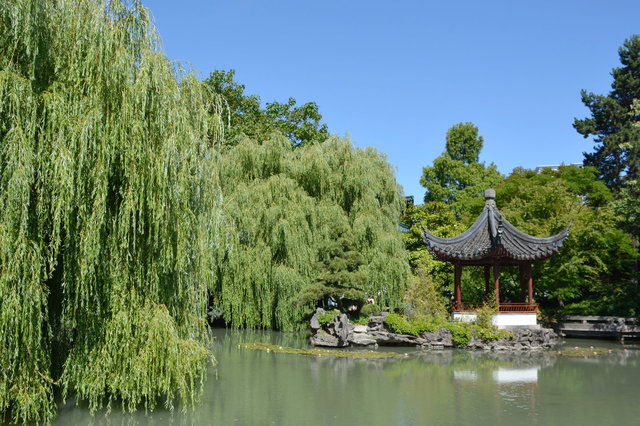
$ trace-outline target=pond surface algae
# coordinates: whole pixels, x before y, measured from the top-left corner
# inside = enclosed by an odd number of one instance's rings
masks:
[[[277,353],[296,354],[300,355],[334,357],[342,358],[363,359],[399,358],[409,357],[405,354],[390,352],[368,351],[349,351],[334,349],[302,348],[296,348],[260,342],[253,343],[242,343],[238,344],[238,348],[242,348]]]

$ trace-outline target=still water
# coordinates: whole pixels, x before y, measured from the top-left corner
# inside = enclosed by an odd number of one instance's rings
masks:
[[[596,357],[569,358],[556,356],[554,352],[485,353],[456,350],[422,351],[411,348],[380,349],[386,351],[393,350],[409,354],[406,358],[378,360],[320,358],[287,354],[277,354],[238,348],[240,342],[269,342],[286,346],[307,347],[303,336],[286,333],[215,330],[215,355],[219,365],[210,367],[201,404],[196,410],[185,413],[160,410],[150,413],[123,414],[116,409],[106,417],[103,412],[90,417],[86,407],[78,406],[71,400],[61,408],[54,424],[69,425],[419,425],[640,425],[640,347],[635,345],[622,346],[612,342],[587,340],[569,340],[558,348],[596,345],[622,351]]]

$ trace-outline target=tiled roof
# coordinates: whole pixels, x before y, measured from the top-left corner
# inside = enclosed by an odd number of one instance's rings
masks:
[[[473,261],[492,260],[498,258],[505,258],[517,261],[531,261],[545,259],[558,252],[569,234],[570,225],[563,231],[556,235],[545,238],[534,237],[523,232],[507,221],[497,208],[494,200],[496,192],[490,189],[485,192],[486,203],[483,211],[471,227],[461,234],[452,238],[438,238],[424,229],[423,240],[432,254],[440,260],[455,261]]]

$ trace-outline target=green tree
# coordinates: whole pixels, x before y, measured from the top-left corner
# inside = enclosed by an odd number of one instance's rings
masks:
[[[245,95],[245,86],[234,81],[235,70],[216,70],[204,81],[215,93],[222,96],[228,109],[228,116],[229,128],[226,132],[225,144],[230,145],[237,143],[241,134],[254,139],[261,139],[266,137],[272,132],[279,132],[288,137],[294,146],[298,146],[326,140],[329,136],[327,124],[322,123],[322,116],[316,103],[310,102],[298,106],[296,100],[290,97],[286,103],[275,102],[267,103],[264,109],[261,105],[261,101],[258,95]]]
[[[637,181],[639,176],[640,162],[640,129],[636,125],[640,119],[635,102],[640,98],[640,35],[634,35],[627,39],[619,50],[619,55],[622,66],[612,70],[613,81],[611,92],[605,96],[592,93],[583,90],[581,94],[583,103],[590,109],[591,117],[583,119],[574,119],[574,128],[585,137],[593,136],[596,144],[594,153],[585,153],[585,164],[596,167],[599,171],[601,179],[615,191],[619,190],[626,181]]]
[[[272,135],[260,143],[246,138],[223,154],[220,179],[225,197],[225,213],[229,219],[225,257],[218,262],[217,283],[212,289],[216,305],[223,310],[225,320],[237,327],[269,327],[288,330],[308,326],[301,321],[312,306],[301,306],[300,300],[312,302],[321,299],[324,290],[344,292],[356,288],[375,295],[378,302],[386,306],[400,306],[407,279],[406,253],[397,229],[403,199],[391,166],[381,154],[371,148],[356,149],[347,141],[331,138],[324,143],[292,148],[290,140],[280,135]],[[319,284],[312,288],[309,283]]]
[[[405,301],[411,305],[412,313],[414,317],[443,317],[447,314],[447,310],[440,286],[438,286],[431,275],[424,268],[418,268],[410,278],[409,281],[408,289],[405,295]]]
[[[319,260],[316,264],[317,276],[315,282],[302,289],[298,302],[302,304],[317,303],[323,301],[330,295],[337,303],[340,310],[345,311],[343,298],[361,304],[365,295],[363,290],[366,284],[367,277],[362,267],[364,259],[361,253],[355,249],[353,239],[348,229],[334,228],[329,237],[320,243],[318,249]]]
[[[460,123],[451,127],[447,133],[446,151],[434,160],[432,166],[424,167],[420,182],[426,189],[424,199],[425,203],[436,201],[445,202],[453,211],[460,220],[466,212],[470,218],[482,208],[482,195],[484,190],[495,186],[504,179],[493,163],[487,166],[483,163],[478,162],[478,156],[483,144],[483,138],[478,135],[478,128],[471,123]]]
[[[414,271],[420,268],[425,269],[427,272],[432,273],[431,263],[432,257],[423,241],[423,228],[434,234],[444,238],[451,237],[464,231],[463,226],[456,218],[454,212],[444,203],[439,201],[435,201],[421,205],[410,205],[404,212],[400,221],[408,226],[410,232],[402,234],[402,236],[409,254],[409,263]]]
[[[446,153],[453,159],[468,164],[477,163],[479,160],[479,154],[482,149],[484,140],[482,136],[479,136],[479,129],[471,122],[457,124],[448,129],[446,136]]]
[[[636,251],[632,246],[630,236],[618,227],[621,219],[616,213],[611,202],[613,195],[603,182],[597,179],[598,171],[592,167],[581,168],[566,166],[557,171],[546,170],[541,173],[523,169],[515,169],[502,185],[496,188],[501,211],[511,223],[529,234],[542,237],[557,233],[573,221],[569,237],[559,253],[544,261],[533,264],[536,287],[536,298],[548,313],[556,312],[589,315],[638,315],[640,302],[637,286],[633,283],[632,266]],[[512,282],[512,287],[504,289],[515,297],[519,291],[517,275],[511,278],[506,277],[505,282]]]
[[[7,0],[0,3],[0,247],[0,417],[15,422],[50,422],[55,412],[54,390],[87,401],[92,411],[118,400],[127,411],[142,405],[151,410],[160,399],[170,408],[176,399],[184,406],[194,405],[201,390],[209,357],[206,321],[206,296],[219,244],[222,211],[213,143],[220,130],[219,102],[193,74],[177,67],[158,51],[158,39],[146,9],[137,1],[56,0],[52,1]]]
[[[585,137],[594,136],[595,152],[585,154],[585,164],[595,166],[599,171],[600,177],[614,192],[617,198],[615,204],[618,213],[624,218],[621,224],[623,228],[633,236],[633,243],[636,248],[640,247],[640,92],[640,35],[632,35],[619,50],[619,57],[622,66],[612,70],[613,81],[612,90],[605,96],[582,91],[582,101],[590,109],[591,117],[583,119],[575,119],[574,128]],[[636,257],[634,264],[634,282],[637,287],[640,267],[640,260]]]

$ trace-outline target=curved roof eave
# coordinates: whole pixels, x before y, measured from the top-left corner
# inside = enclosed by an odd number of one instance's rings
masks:
[[[488,196],[484,209],[477,219],[466,231],[452,238],[441,238],[432,234],[423,226],[423,240],[433,255],[443,260],[452,261],[458,260],[467,261],[481,261],[501,257],[519,261],[529,261],[546,259],[559,251],[568,236],[572,221],[564,230],[557,234],[549,237],[535,237],[520,230],[513,225],[499,212],[493,200],[495,191],[492,196]],[[488,189],[484,194],[491,194]]]

